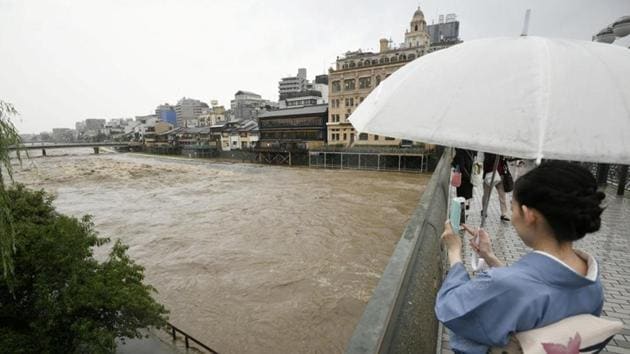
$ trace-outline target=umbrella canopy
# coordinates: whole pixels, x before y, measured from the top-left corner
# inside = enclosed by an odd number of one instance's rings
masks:
[[[592,42],[534,37],[519,37],[474,40],[423,56],[398,70],[376,87],[349,118],[357,131],[435,144],[465,148],[524,158],[540,159],[544,158],[630,164],[630,50],[618,46]]]

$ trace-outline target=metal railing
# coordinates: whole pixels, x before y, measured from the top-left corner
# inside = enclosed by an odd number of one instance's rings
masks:
[[[434,306],[437,293],[442,281],[443,268],[439,238],[443,230],[448,208],[451,150],[446,150],[440,161],[389,262],[351,338],[346,350],[347,354],[364,353],[435,353],[439,335],[439,325],[434,313]]]
[[[341,152],[319,151],[310,151],[308,155],[308,165],[312,168],[341,169],[388,171],[413,172],[418,173],[427,172],[429,168],[431,156],[423,154],[375,153],[367,152]]]
[[[191,341],[205,349],[211,353],[215,354],[219,354],[217,352],[201,342],[183,331],[175,326],[169,322],[167,322],[167,326],[170,330],[169,331],[173,337],[173,341],[177,341],[177,333],[180,333],[184,338],[186,350],[190,348],[190,344],[189,341]]]
[[[597,179],[599,185],[609,183],[618,187],[617,194],[622,196],[626,190],[630,190],[630,182],[628,179],[628,166],[626,165],[607,164],[585,163],[580,163],[589,169]]]

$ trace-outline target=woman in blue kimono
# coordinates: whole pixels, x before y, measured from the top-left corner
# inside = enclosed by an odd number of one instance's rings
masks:
[[[518,179],[515,185],[512,203],[512,223],[522,241],[534,250],[512,265],[506,266],[494,255],[490,243],[490,238],[486,232],[465,227],[469,234],[479,233],[479,243],[470,242],[473,249],[492,267],[486,272],[482,272],[471,280],[462,262],[462,241],[447,222],[442,236],[451,268],[438,294],[435,309],[437,317],[451,331],[450,344],[454,352],[475,353],[485,353],[489,347],[506,345],[511,334],[548,325],[568,317],[580,314],[600,315],[603,304],[603,293],[596,262],[592,256],[573,248],[573,242],[600,228],[602,208],[601,203],[605,195],[597,190],[596,180],[588,170],[578,165],[559,161],[545,163]]]

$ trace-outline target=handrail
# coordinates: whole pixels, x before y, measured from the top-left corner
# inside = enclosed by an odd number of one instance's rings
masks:
[[[434,313],[435,298],[442,279],[442,265],[439,238],[444,226],[448,205],[451,152],[447,149],[442,156],[439,163],[390,260],[360,320],[346,349],[346,354],[415,352],[422,353],[435,353],[438,336],[438,322]]]
[[[190,348],[189,341],[190,340],[208,351],[213,354],[218,354],[218,352],[217,352],[201,342],[193,337],[189,335],[180,329],[176,327],[171,323],[167,321],[167,327],[170,327],[172,336],[175,342],[177,338],[176,333],[178,332],[184,336],[185,344],[186,349]]]

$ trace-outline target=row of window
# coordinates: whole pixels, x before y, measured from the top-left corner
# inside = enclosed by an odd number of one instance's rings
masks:
[[[356,97],[356,101],[354,97],[349,97],[344,100],[345,107],[351,107],[355,106],[355,101],[357,107],[364,99],[364,97]],[[341,103],[340,99],[335,99],[331,100],[331,108],[339,108]]]
[[[336,141],[340,140],[340,134],[338,133],[334,133],[334,131],[338,131],[338,129],[332,129],[333,133],[331,135],[331,140],[336,140]],[[363,133],[359,134],[359,140],[362,141],[367,141],[368,139],[368,134],[366,133]],[[380,138],[379,135],[374,135],[374,141],[379,141]],[[388,137],[384,137],[386,141],[391,141],[396,139],[394,138]],[[343,140],[347,140],[347,135],[345,132],[343,135]],[[351,134],[351,139],[354,140],[354,134]]]
[[[309,131],[287,132],[261,132],[260,139],[263,140],[323,140],[324,136],[322,130],[316,131]]]
[[[299,127],[310,126],[315,127],[322,126],[325,118],[319,117],[300,117],[296,118],[289,118],[261,119],[259,123],[260,128],[266,129],[264,128],[284,127]]]
[[[416,59],[416,54],[412,54],[406,55],[405,54],[389,57],[384,56],[378,59],[371,59],[355,61],[345,62],[347,63],[342,64],[341,69],[348,69],[358,67],[365,67],[375,65],[379,65],[398,62],[403,61],[410,61]]]
[[[342,140],[340,137],[340,133],[332,133],[331,136],[331,141],[338,141]],[[346,141],[348,136],[347,133],[343,133],[343,141]],[[351,138],[351,140],[354,140],[354,133],[350,134]]]
[[[372,77],[360,77],[359,80],[359,89],[368,89],[372,88]],[[343,81],[344,91],[350,91],[356,89],[356,79],[347,79]],[[331,86],[332,88],[332,92],[341,92],[341,81],[337,80],[332,82]],[[375,78],[375,85],[378,86],[381,81],[381,76],[378,74]],[[390,75],[386,73],[385,78],[386,78]]]

